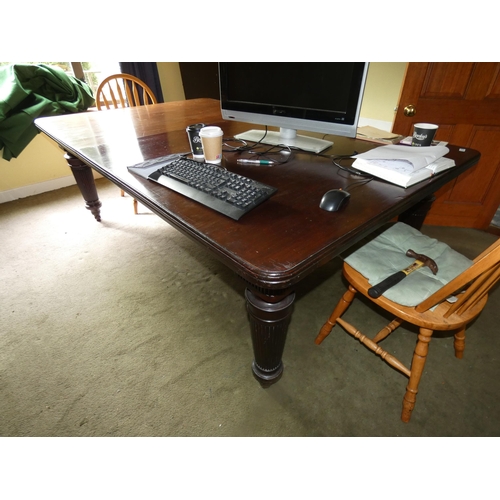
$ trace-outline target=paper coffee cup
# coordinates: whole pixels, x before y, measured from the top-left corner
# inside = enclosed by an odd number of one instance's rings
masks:
[[[418,123],[414,125],[414,129],[411,146],[423,147],[424,146],[429,146],[431,145],[438,127],[438,125],[427,123]]]
[[[199,135],[201,139],[205,158],[205,162],[209,163],[220,164],[222,159],[222,142],[223,132],[221,128],[216,126],[209,126],[201,128]]]

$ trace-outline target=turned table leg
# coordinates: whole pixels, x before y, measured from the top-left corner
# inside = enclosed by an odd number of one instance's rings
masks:
[[[86,203],[86,208],[91,211],[97,221],[101,222],[100,209],[102,204],[99,200],[95,183],[91,168],[79,159],[68,153],[64,156],[68,164],[71,169],[77,184]]]
[[[283,370],[282,356],[284,349],[288,329],[293,309],[293,304],[295,297],[295,293],[273,297],[247,289],[245,293],[247,302],[247,310],[249,315],[254,355],[254,361],[252,365],[253,374],[262,387],[266,388],[275,383],[281,378]]]

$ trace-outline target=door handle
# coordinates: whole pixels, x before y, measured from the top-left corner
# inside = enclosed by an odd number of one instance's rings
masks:
[[[404,115],[408,117],[411,117],[415,115],[416,114],[416,110],[414,106],[412,105],[407,105],[404,109]]]

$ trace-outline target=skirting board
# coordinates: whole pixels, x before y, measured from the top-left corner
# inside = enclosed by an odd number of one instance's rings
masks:
[[[19,199],[66,187],[76,184],[74,177],[72,175],[26,186],[24,186],[10,190],[0,192],[0,204],[10,202]]]

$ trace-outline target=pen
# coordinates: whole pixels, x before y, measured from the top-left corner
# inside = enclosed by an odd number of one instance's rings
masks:
[[[271,160],[259,160],[243,159],[239,159],[238,158],[237,163],[242,164],[246,164],[265,165],[273,165],[275,162]]]

